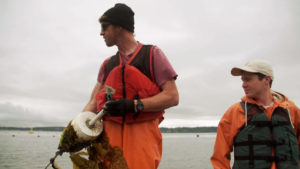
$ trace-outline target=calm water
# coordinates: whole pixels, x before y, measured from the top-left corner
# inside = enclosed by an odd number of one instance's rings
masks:
[[[44,169],[49,161],[55,154],[61,133],[62,132],[36,132],[33,134],[28,134],[28,132],[20,131],[0,131],[0,169]],[[209,160],[213,150],[213,146],[216,133],[202,133],[198,134],[184,133],[176,134],[178,133],[169,133],[167,134],[163,134],[163,156],[160,164],[159,169],[211,169],[212,167]],[[56,161],[62,169],[72,169],[72,164],[69,158],[68,153],[64,153],[63,155],[56,158]]]

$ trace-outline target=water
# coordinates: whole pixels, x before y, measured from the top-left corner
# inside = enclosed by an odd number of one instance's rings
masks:
[[[0,169],[43,169],[54,155],[57,150],[57,146],[60,138],[61,132],[36,132],[33,134],[28,134],[28,132],[22,131],[0,131]],[[216,133],[201,133],[197,134],[193,133],[167,133],[163,135],[163,156],[160,164],[159,169],[211,169],[210,158],[212,154]],[[72,169],[72,164],[67,153],[62,154],[64,155],[56,157],[56,161],[62,169]]]

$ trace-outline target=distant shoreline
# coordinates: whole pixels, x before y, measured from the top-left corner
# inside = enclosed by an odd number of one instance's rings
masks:
[[[160,129],[162,133],[212,133],[217,131],[217,127],[179,127],[173,128],[161,127]],[[62,131],[66,128],[64,127],[32,127],[34,128],[26,127],[0,127],[0,131],[3,130],[11,130],[24,131],[28,131],[32,129],[32,130],[37,131],[54,131],[52,132]]]

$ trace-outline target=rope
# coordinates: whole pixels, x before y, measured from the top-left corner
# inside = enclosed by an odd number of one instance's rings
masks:
[[[50,160],[49,164],[44,168],[47,169],[50,165],[51,164],[54,169],[56,169],[54,165],[54,162],[57,156],[60,155],[60,157],[63,153],[63,150],[60,150],[56,152],[54,157],[50,159]]]

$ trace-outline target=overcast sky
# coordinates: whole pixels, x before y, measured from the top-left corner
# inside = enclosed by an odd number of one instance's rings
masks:
[[[180,104],[176,107],[168,109],[161,126],[168,127],[191,126],[216,126],[225,111],[244,95],[240,78],[231,76],[230,71],[233,66],[243,65],[248,61],[256,59],[264,59],[270,61],[273,66],[275,77],[272,88],[285,94],[299,106],[300,104],[299,80],[300,66],[300,0],[180,0],[152,0],[150,1],[122,1],[130,6],[135,12],[135,36],[137,40],[145,44],[154,44],[161,48],[167,56],[179,76],[176,81],[180,96]],[[117,1],[109,1],[91,0],[87,1],[73,0],[0,0],[0,126],[24,126],[28,127],[43,126],[64,126],[82,110],[89,98],[96,81],[99,68],[103,60],[117,51],[116,47],[107,48],[100,34],[100,25],[97,20],[106,10],[114,6]]]

